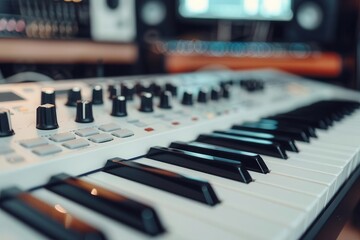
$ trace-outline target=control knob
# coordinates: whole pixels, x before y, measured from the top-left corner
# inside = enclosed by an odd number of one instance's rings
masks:
[[[14,130],[12,128],[10,112],[8,109],[0,108],[0,137],[6,137],[11,136],[15,134]]]
[[[230,98],[230,85],[224,85],[226,86],[222,87],[222,92],[223,98],[228,99]]]
[[[198,94],[198,99],[197,99],[199,103],[207,103],[208,99],[208,96],[206,91],[204,90],[200,90]]]
[[[45,105],[41,105],[37,108],[36,123],[36,128],[42,130],[51,130],[59,128],[57,120],[56,109],[55,105],[51,104],[43,104]]]
[[[211,100],[216,101],[218,101],[221,97],[221,88],[219,87],[214,87],[211,91]]]
[[[186,106],[192,106],[193,104],[193,94],[189,92],[185,91],[187,92],[184,92],[182,100],[182,104]]]
[[[177,86],[176,86],[171,83],[166,83],[165,86],[165,90],[170,91],[172,94],[172,96],[177,96]]]
[[[127,99],[125,100],[132,101],[133,99],[133,97],[135,93],[135,87],[133,85],[129,84],[125,83],[127,84],[122,84],[121,87],[121,95],[125,97]]]
[[[41,92],[41,105],[47,104],[51,104],[55,105],[55,90],[52,88],[43,88]]]
[[[142,93],[141,96],[141,102],[139,111],[142,112],[149,113],[154,111],[153,108],[153,95],[150,93]]]
[[[117,117],[123,117],[127,116],[127,104],[126,106],[127,101],[125,96],[119,96],[115,98],[113,98],[112,103],[112,111],[111,115]]]
[[[82,97],[81,96],[81,89],[77,87],[74,87],[68,91],[68,97],[67,101],[66,106],[72,107],[76,107],[78,101],[81,101]]]
[[[120,87],[118,86],[112,86],[109,90],[109,98],[110,100],[118,96],[119,94],[120,96]]]
[[[92,108],[92,103],[89,101],[85,100],[83,101],[79,101],[77,102],[76,117],[75,121],[79,123],[90,123],[94,121],[93,113]]]
[[[104,103],[103,100],[103,90],[101,86],[99,85],[97,85],[93,87],[92,94],[92,104],[95,105],[102,105]]]
[[[171,103],[171,101],[172,95],[170,91],[163,91],[160,95],[160,101],[159,108],[164,109],[170,109],[172,108]]]

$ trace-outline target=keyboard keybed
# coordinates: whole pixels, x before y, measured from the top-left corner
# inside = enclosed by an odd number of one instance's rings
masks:
[[[117,158],[103,158],[103,165],[79,176],[66,174],[58,175],[44,185],[29,191],[14,190],[8,189],[2,192],[0,203],[0,220],[8,221],[1,234],[12,239],[20,239],[27,234],[27,239],[40,239],[45,238],[64,239],[62,233],[69,234],[65,239],[84,239],[84,233],[96,232],[92,239],[197,239],[205,237],[209,239],[299,239],[324,209],[344,183],[359,165],[358,148],[360,140],[358,126],[360,120],[359,103],[355,101],[327,100],[316,102],[273,114],[265,114],[253,120],[233,122],[227,127],[215,126],[185,139],[177,139],[175,135],[168,144],[157,144],[155,140],[146,153],[130,157],[118,154]],[[86,227],[71,229],[69,217],[55,222],[52,228],[36,226],[33,215],[12,206],[15,202],[33,211],[39,210],[42,221],[54,222],[54,214],[41,211],[22,197],[27,196],[37,202],[42,202],[50,209],[74,217]],[[8,190],[12,194],[5,194]]]

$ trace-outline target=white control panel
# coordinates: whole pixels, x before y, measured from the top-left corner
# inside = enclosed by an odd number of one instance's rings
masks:
[[[145,154],[150,147],[157,145],[164,146],[173,141],[191,141],[196,135],[218,129],[223,129],[246,120],[252,120],[282,112],[323,99],[343,98],[348,99],[359,99],[359,95],[354,92],[325,84],[312,82],[295,76],[270,70],[261,71],[230,72],[208,72],[176,75],[127,77],[100,79],[92,79],[7,85],[0,86],[0,159],[0,189],[14,185],[29,188],[48,181],[49,176],[63,172],[73,175],[78,175],[101,168],[108,158],[118,157],[130,159]],[[75,101],[79,92],[82,101],[68,107],[70,101]],[[53,91],[56,93],[55,104],[48,103],[51,99]],[[69,96],[70,89],[73,95]]]

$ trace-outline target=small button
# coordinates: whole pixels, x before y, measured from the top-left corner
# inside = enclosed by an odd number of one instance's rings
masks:
[[[138,122],[134,124],[135,126],[143,128],[144,127],[148,126],[146,123],[142,122]]]
[[[131,131],[127,129],[123,129],[119,130],[115,132],[112,133],[113,136],[120,138],[125,138],[129,137],[134,136],[134,132]]]
[[[6,160],[8,163],[12,164],[16,164],[22,162],[26,161],[25,160],[24,158],[18,155],[14,155],[14,156],[7,157]]]
[[[140,121],[137,119],[128,119],[127,122],[130,123],[136,123]]]
[[[107,134],[99,134],[94,136],[90,138],[89,139],[89,140],[95,143],[101,143],[108,142],[113,140],[113,137]]]
[[[48,143],[46,139],[44,138],[33,138],[35,139],[30,139],[21,141],[19,142],[20,144],[21,145],[26,148],[32,148],[44,145],[47,145]]]
[[[15,151],[12,149],[7,147],[3,147],[1,148],[0,149],[0,155],[4,155],[7,154],[12,153]]]
[[[87,137],[98,134],[99,132],[98,130],[91,128],[85,128],[87,129],[83,129],[75,131],[75,134],[82,137]]]
[[[46,146],[41,146],[34,149],[32,152],[40,156],[45,156],[61,152],[62,150],[61,148],[55,145],[44,145]]]
[[[152,128],[145,128],[144,130],[147,132],[151,132],[155,130]]]
[[[54,136],[50,137],[50,140],[57,142],[63,142],[75,139],[76,138],[74,134],[70,133],[59,133],[61,134],[52,135]]]
[[[164,118],[165,116],[165,114],[157,114],[152,117],[156,118]]]
[[[69,149],[74,150],[72,149],[77,149],[89,146],[90,145],[89,142],[84,139],[78,139],[74,140],[64,143],[63,146]]]
[[[120,126],[116,124],[111,123],[109,124],[103,125],[99,127],[100,130],[106,132],[110,132],[115,131],[121,129],[121,127]]]

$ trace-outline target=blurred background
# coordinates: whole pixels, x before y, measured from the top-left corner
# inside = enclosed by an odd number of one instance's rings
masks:
[[[271,67],[351,88],[360,90],[360,76],[358,72],[360,61],[359,0],[1,0],[0,5],[0,82],[44,81],[49,80],[159,73],[174,73],[196,71],[207,69],[249,69]]]

